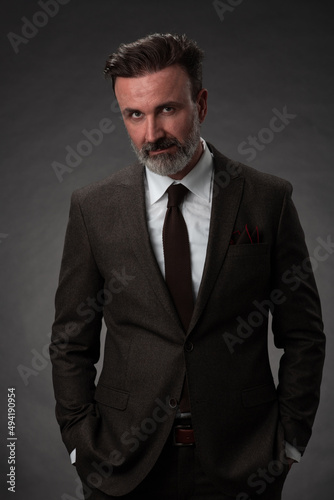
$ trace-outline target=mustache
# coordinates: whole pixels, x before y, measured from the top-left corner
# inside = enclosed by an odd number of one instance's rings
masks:
[[[182,145],[176,138],[161,138],[154,142],[150,142],[146,143],[142,146],[141,151],[144,155],[146,155],[150,152],[168,148],[175,145],[181,149]]]

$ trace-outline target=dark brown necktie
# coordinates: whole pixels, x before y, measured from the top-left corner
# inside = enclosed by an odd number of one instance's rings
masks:
[[[192,286],[191,267],[189,241],[187,227],[179,207],[189,189],[181,184],[173,184],[167,189],[168,197],[167,212],[165,218],[163,230],[163,242],[165,266],[165,279],[185,331],[187,331],[193,311],[194,305]]]
[[[185,333],[189,326],[194,306],[192,284],[190,251],[187,227],[179,207],[189,189],[181,184],[174,184],[167,189],[168,197],[167,212],[165,218],[163,230],[163,240],[165,267],[165,279],[182,323]],[[179,408],[182,413],[186,413],[190,412],[190,403],[188,389],[187,376],[185,379]]]

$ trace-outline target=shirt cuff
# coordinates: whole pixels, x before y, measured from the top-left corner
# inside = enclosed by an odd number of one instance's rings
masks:
[[[285,452],[287,457],[292,459],[296,461],[296,462],[300,462],[301,458],[301,454],[298,449],[297,450],[294,446],[287,442],[285,442]]]
[[[71,464],[74,465],[76,461],[76,448],[71,452],[70,456]]]
[[[296,462],[300,462],[301,457],[301,453],[293,446],[289,443],[285,441],[285,452],[287,457],[290,458],[294,459]],[[75,464],[76,460],[76,448],[71,452],[70,456],[71,464]]]

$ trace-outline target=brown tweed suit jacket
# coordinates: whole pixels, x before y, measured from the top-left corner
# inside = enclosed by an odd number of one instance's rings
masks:
[[[203,276],[191,323],[185,335],[152,250],[146,222],[144,182],[144,168],[138,164],[117,172],[104,181],[79,190],[73,194],[56,301],[56,313],[50,349],[52,362],[57,417],[67,451],[77,450],[76,465],[79,475],[111,495],[123,495],[135,488],[153,467],[171,430],[186,371],[188,378],[196,445],[203,468],[225,494],[236,495],[248,487],[254,494],[258,468],[266,468],[284,456],[284,438],[303,452],[309,439],[318,403],[325,344],[319,299],[301,227],[291,197],[292,187],[288,182],[229,160],[209,144],[214,156],[215,172],[209,239]],[[276,346],[284,350],[280,365],[279,386],[275,387],[269,362],[267,343],[269,308],[273,315],[272,329]],[[102,374],[97,382],[95,365],[100,355],[100,333],[103,316],[107,329]],[[239,245],[235,237],[246,230],[259,236],[253,241],[241,238]]]

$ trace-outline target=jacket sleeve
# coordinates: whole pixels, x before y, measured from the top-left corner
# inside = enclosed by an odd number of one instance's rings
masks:
[[[96,370],[94,365],[98,361],[100,353],[100,337],[102,317],[102,307],[97,298],[103,295],[103,279],[100,274],[94,259],[79,202],[79,196],[76,191],[72,196],[69,220],[67,228],[58,287],[55,302],[56,310],[52,333],[50,349],[50,355],[53,367],[53,380],[56,403],[56,416],[61,429],[63,441],[70,453],[76,445],[76,431],[87,414],[94,413],[94,399]]]
[[[285,349],[280,361],[278,393],[281,423],[284,429],[286,441],[303,453],[310,437],[313,423],[319,402],[322,373],[325,349],[325,339],[321,314],[321,307],[312,268],[312,262],[308,254],[304,236],[295,207],[291,199],[292,187],[289,185],[284,198],[273,255],[274,282],[273,287],[279,291],[280,302],[274,306],[272,328],[276,347]]]

